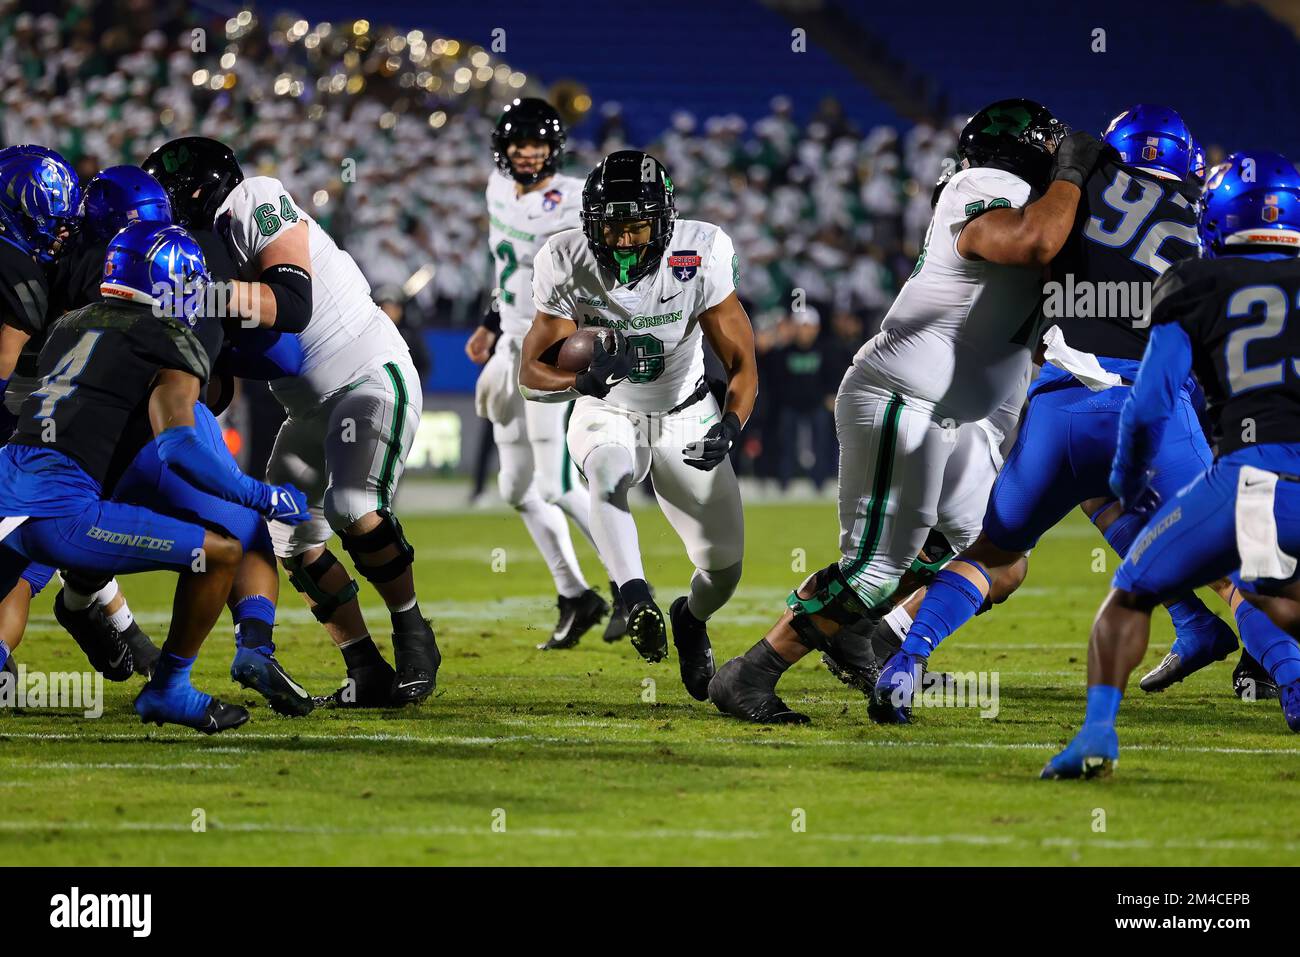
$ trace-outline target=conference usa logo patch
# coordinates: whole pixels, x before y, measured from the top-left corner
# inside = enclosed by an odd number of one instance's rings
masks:
[[[702,260],[695,250],[677,250],[671,252],[668,262],[674,277],[681,282],[685,282],[694,278]]]
[[[559,205],[563,198],[563,194],[561,190],[557,189],[549,189],[543,194],[542,203],[544,211],[552,211]]]

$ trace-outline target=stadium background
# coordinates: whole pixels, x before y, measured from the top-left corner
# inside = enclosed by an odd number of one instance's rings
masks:
[[[1227,150],[1259,146],[1300,156],[1300,128],[1288,118],[1300,83],[1300,3],[1154,0],[1139,5],[1113,0],[1030,13],[1016,0],[927,3],[924,14],[866,0],[663,0],[653,6],[602,4],[597,17],[583,0],[518,3],[317,2],[306,15],[280,3],[1,2],[0,9],[0,141],[47,143],[71,158],[84,180],[108,164],[138,161],[166,138],[195,132],[230,141],[248,171],[276,175],[354,257],[411,345],[427,389],[425,420],[410,465],[415,471],[473,476],[470,494],[493,490],[490,428],[472,415],[475,369],[461,350],[492,294],[483,190],[492,166],[487,137],[501,106],[515,95],[545,95],[571,120],[567,172],[583,176],[605,152],[625,144],[652,150],[674,173],[681,215],[720,223],[735,239],[742,265],[740,292],[758,332],[763,389],[737,465],[753,493],[833,480],[836,454],[829,404],[844,368],[911,269],[928,220],[930,189],[966,115],[997,97],[1036,97],[1074,126],[1099,131],[1113,113],[1141,100],[1173,103],[1216,160]],[[246,468],[258,474],[281,413],[263,390],[250,389],[227,415],[228,433]],[[792,314],[796,297],[813,308]]]

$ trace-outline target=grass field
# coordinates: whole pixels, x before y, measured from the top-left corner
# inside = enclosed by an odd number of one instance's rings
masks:
[[[1288,733],[1275,702],[1241,703],[1230,692],[1231,659],[1158,697],[1132,690],[1121,717],[1122,761],[1113,779],[1092,782],[1039,782],[1035,776],[1048,756],[1072,735],[1082,714],[1087,630],[1110,576],[1093,569],[1099,539],[1085,520],[1071,518],[1036,550],[1026,588],[943,646],[935,666],[1000,673],[1000,714],[988,721],[972,709],[930,709],[910,728],[872,726],[862,703],[810,657],[786,675],[782,695],[815,720],[811,727],[746,727],[687,697],[670,662],[644,665],[626,642],[608,647],[592,634],[574,652],[536,652],[554,620],[548,577],[514,513],[492,512],[409,519],[406,527],[419,552],[417,578],[445,655],[437,696],[416,711],[319,712],[304,720],[281,719],[229,681],[230,625],[223,619],[195,669],[200,686],[253,708],[248,726],[211,739],[180,729],[144,729],[129,707],[137,686],[109,686],[102,719],[49,710],[0,711],[0,850],[7,861],[28,864],[1191,864],[1292,863],[1300,846],[1300,743]],[[746,577],[739,593],[711,627],[719,662],[742,652],[765,631],[800,574],[791,568],[802,548],[812,569],[833,557],[834,507],[808,504],[749,507]],[[340,659],[286,583],[277,638],[281,659],[314,693],[326,693],[343,677]],[[689,567],[657,510],[644,505],[638,512],[647,567],[664,606],[686,585]],[[52,589],[40,597],[18,660],[40,670],[80,670],[86,663],[51,618]],[[166,576],[136,576],[126,582],[132,606],[154,636],[165,633],[172,583]],[[1148,663],[1156,662],[1172,638],[1167,619],[1158,617]],[[387,620],[371,589],[362,586],[372,628],[386,636]],[[207,831],[192,830],[196,808],[203,811]]]

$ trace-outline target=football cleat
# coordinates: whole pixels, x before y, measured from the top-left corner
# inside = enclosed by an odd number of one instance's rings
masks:
[[[228,704],[190,687],[159,689],[150,684],[145,687],[135,699],[134,706],[143,723],[153,723],[161,726],[167,722],[192,728],[204,734],[213,734],[241,726],[249,720],[249,712],[240,706]]]
[[[705,623],[697,620],[689,613],[687,596],[681,596],[672,603],[669,613],[674,643],[678,653],[680,674],[684,685],[689,694],[698,701],[708,701],[710,682],[716,672],[715,661]]]
[[[899,650],[887,661],[872,691],[868,706],[868,716],[877,723],[888,724],[892,723],[905,724],[912,721],[912,700],[925,676],[927,658]]]
[[[128,680],[135,672],[134,656],[129,646],[98,609],[93,605],[78,611],[70,610],[66,605],[64,589],[55,596],[54,609],[56,619],[70,634],[82,649],[92,667],[110,681],[121,682]]]
[[[261,694],[276,713],[288,717],[306,716],[314,709],[313,697],[291,678],[276,659],[271,649],[258,647],[253,648],[237,647],[231,670],[231,678],[244,687]]]
[[[161,650],[139,626],[133,620],[131,624],[121,635],[123,640],[131,650],[134,661],[134,669],[136,673],[147,678],[151,678],[161,654]]]
[[[708,685],[708,698],[721,713],[750,722],[765,724],[810,724],[809,717],[790,708],[775,692],[774,679],[741,656],[726,662],[717,672]]]
[[[382,659],[379,663],[348,670],[344,684],[330,695],[313,699],[314,706],[330,708],[390,708],[399,706],[402,702],[394,701],[393,690],[396,679],[396,673],[392,666]]]
[[[393,634],[394,657],[396,673],[391,685],[391,700],[397,705],[422,702],[432,694],[436,687],[436,679],[441,660],[441,655],[430,623],[425,619],[423,632],[416,634]]]
[[[870,634],[862,634],[850,626],[841,629],[830,640],[822,656],[822,662],[834,676],[844,684],[870,697],[881,673],[882,665],[874,650]],[[863,620],[868,627],[874,627],[874,622]]]
[[[1050,780],[1059,779],[1090,778],[1110,775],[1118,762],[1118,736],[1113,725],[1084,725],[1067,747],[1047,762],[1040,774],[1040,778]]]
[[[653,601],[644,601],[637,604],[630,609],[627,616],[628,628],[627,632],[633,646],[647,662],[654,663],[662,661],[667,656],[667,635],[663,613]]]
[[[1294,681],[1278,686],[1280,702],[1287,725],[1294,733],[1300,733],[1300,681]]]
[[[1224,659],[1238,647],[1237,636],[1230,626],[1220,618],[1212,617],[1213,636],[1204,636],[1193,633],[1188,641],[1181,635],[1176,638],[1169,652],[1157,667],[1144,676],[1139,683],[1140,688],[1147,692],[1161,692],[1175,683],[1180,682],[1195,672]],[[1193,647],[1193,641],[1200,641]],[[1209,637],[1209,642],[1203,639]]]
[[[536,646],[540,650],[555,650],[572,648],[578,644],[583,634],[600,622],[610,611],[610,606],[594,589],[587,589],[584,593],[574,598],[558,597],[559,617],[556,627],[550,639]]]
[[[615,596],[611,606],[611,610],[602,637],[605,642],[610,643],[616,642],[624,638],[627,633],[627,611],[615,590]]]
[[[1243,648],[1241,655],[1232,675],[1234,693],[1244,702],[1279,698],[1279,688],[1265,668]]]

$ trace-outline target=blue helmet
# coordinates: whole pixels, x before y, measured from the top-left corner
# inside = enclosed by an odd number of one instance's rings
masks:
[[[0,237],[43,263],[53,262],[63,229],[71,227],[76,215],[80,194],[77,178],[69,164],[56,152],[40,146],[13,146],[0,151]]]
[[[1208,172],[1206,154],[1203,145],[1193,136],[1189,162],[1189,177],[1203,186]]]
[[[107,240],[121,229],[133,222],[147,222],[166,226],[172,223],[171,208],[166,191],[151,175],[134,166],[121,165],[103,169],[86,185],[80,208],[83,229],[96,239]]]
[[[1188,177],[1193,143],[1192,136],[1180,115],[1170,107],[1148,104],[1138,104],[1121,113],[1112,120],[1103,135],[1104,141],[1117,150],[1125,163],[1143,168],[1158,170],[1180,179]]]
[[[1289,160],[1280,154],[1266,151],[1242,151],[1231,154],[1226,161],[1209,172],[1202,201],[1199,230],[1205,255],[1211,257],[1226,254],[1232,246],[1271,247],[1280,250],[1300,250],[1300,174]]]
[[[200,246],[186,230],[177,226],[138,222],[124,227],[109,242],[100,291],[103,298],[132,301],[152,306],[156,315],[179,319],[193,325],[203,304],[208,284],[212,281]]]

